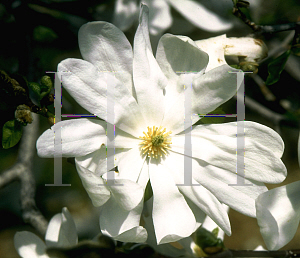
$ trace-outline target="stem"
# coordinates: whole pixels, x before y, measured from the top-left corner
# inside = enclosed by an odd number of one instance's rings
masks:
[[[299,25],[300,27],[300,22],[288,23],[284,24],[272,25],[257,25],[252,21],[250,21],[242,11],[236,6],[234,6],[233,9],[233,14],[240,19],[248,26],[254,31],[255,36],[258,36],[262,34],[270,34],[285,31],[292,30],[296,30]]]
[[[17,161],[11,168],[3,172],[0,176],[0,189],[4,187],[14,181],[20,181],[21,185],[20,192],[20,196],[22,215],[24,221],[31,224],[41,235],[45,235],[48,223],[42,214],[38,209],[34,200],[36,187],[34,177],[32,171],[32,167],[35,150],[35,145],[38,132],[37,133],[38,127],[39,119],[38,115],[34,115],[34,119],[32,124],[25,127],[22,138],[20,144]]]
[[[258,26],[259,28],[258,34],[265,34],[269,33],[270,34],[285,31],[291,30],[295,30],[300,24],[300,22],[293,22],[295,23],[290,23],[274,25],[264,25]]]
[[[300,257],[300,249],[297,249],[297,250],[269,251],[263,251],[243,250],[227,250],[219,254],[212,256],[209,257],[211,258],[218,258],[225,257],[229,258],[234,257],[278,257],[285,258]]]

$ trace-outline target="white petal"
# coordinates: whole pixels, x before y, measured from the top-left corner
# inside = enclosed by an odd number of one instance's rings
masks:
[[[138,18],[138,7],[137,0],[124,0],[117,0],[115,4],[115,8],[113,16],[113,20],[112,23],[117,27],[123,31],[125,31],[129,29],[132,25],[134,21]]]
[[[255,200],[258,196],[258,195],[267,191],[267,188],[261,183],[243,178],[243,182],[245,186],[240,185],[234,186],[230,184],[236,184],[241,181],[236,177],[240,176],[224,169],[210,165],[208,163],[197,160],[198,165],[193,159],[193,178],[211,192],[222,202],[241,213],[251,217],[255,217]]]
[[[26,258],[49,258],[49,256],[45,253],[46,249],[46,246],[44,242],[38,237],[34,234],[30,232],[24,231],[20,232],[17,232],[14,237],[14,244],[15,248],[21,257]]]
[[[67,73],[63,73],[62,80],[63,85],[66,89],[80,105],[93,114],[112,124],[114,124],[120,129],[137,137],[138,137],[142,129],[138,126],[142,124],[144,120],[139,107],[132,95],[122,82],[120,81],[109,72],[101,72],[92,64],[86,61],[78,59],[67,59],[58,64],[58,71],[68,71]],[[110,87],[110,92],[108,89]]]
[[[153,192],[153,220],[157,242],[159,244],[176,241],[189,236],[196,230],[196,221],[192,212],[181,193],[180,193],[168,168],[160,164],[150,163],[149,172],[151,184]]]
[[[110,190],[112,195],[115,199],[115,200],[119,205],[123,209],[129,211],[137,207],[142,200],[143,200],[144,194],[144,189],[138,184],[130,180],[124,179],[115,179],[115,184],[109,185],[107,186]]]
[[[166,89],[165,99],[166,103],[166,109],[162,126],[175,133],[184,130],[184,126],[186,107],[185,97],[186,89],[192,86],[192,81],[194,77],[197,77],[203,74],[208,62],[208,55],[204,52],[200,50],[190,38],[181,36],[174,36],[170,34],[166,34],[161,39],[158,46],[156,57],[161,69],[169,80],[169,83]],[[190,98],[188,102],[193,101]],[[192,109],[190,112],[194,112]],[[197,117],[198,121],[199,117]]]
[[[193,83],[192,106],[192,112],[198,114],[207,114],[215,109],[219,106],[227,101],[235,95],[240,85],[237,85],[237,76],[234,72],[240,71],[227,65],[223,65],[209,71],[203,75],[200,75],[194,78]]]
[[[207,72],[212,69],[227,63],[225,59],[225,49],[226,45],[225,44],[227,39],[225,34],[223,35],[206,39],[200,40],[195,41],[196,44],[202,51],[206,52],[209,56],[209,62],[205,72]]]
[[[269,250],[277,250],[285,245],[292,240],[296,232],[299,225],[300,217],[300,204],[299,200],[300,192],[300,181],[296,181],[296,182],[280,187],[271,190],[267,192],[262,194],[256,199],[257,219],[258,223],[260,227],[260,231]]]
[[[137,182],[138,179],[142,170],[145,160],[146,159],[142,157],[139,147],[135,147],[130,150],[123,155],[118,162],[119,179],[120,178],[125,179],[129,179],[135,182]]]
[[[183,191],[180,191],[183,195],[189,207],[194,215],[194,216],[196,220],[196,228],[198,228],[203,223],[206,216],[206,214],[198,207],[197,203],[196,203],[189,198],[187,196]],[[181,187],[179,185],[178,187],[179,191]]]
[[[177,247],[174,246],[174,243],[170,243],[160,244],[158,246],[157,242],[154,229],[151,212],[148,212],[153,210],[153,199],[151,198],[150,200],[145,203],[145,206],[143,214],[143,221],[145,225],[144,226],[146,229],[148,233],[147,244],[149,245],[155,250],[159,253],[165,255],[169,257],[176,257],[180,256],[184,258],[187,253],[188,247],[187,242],[191,241],[191,237],[186,238],[182,239],[175,243],[177,243]],[[185,248],[178,243],[182,243],[183,242]],[[147,211],[147,215],[146,215],[145,211]]]
[[[184,1],[180,0],[168,0],[169,3],[188,20],[193,24],[198,27],[205,30],[215,32],[220,31],[227,30],[231,28],[233,24],[223,19],[211,11],[206,8],[198,2],[189,0]]]
[[[208,231],[212,231],[219,226],[208,216],[207,215],[202,225],[202,227],[208,230]],[[221,229],[222,230],[219,230],[217,237],[223,240],[224,240],[224,236],[225,232]],[[222,205],[227,212],[228,214],[229,210],[229,207],[226,205],[224,204]]]
[[[123,32],[112,24],[100,21],[102,22],[91,22],[84,25],[80,28],[78,37],[79,41],[79,47],[83,58],[96,66],[99,72],[108,71],[114,74],[126,87],[132,96],[132,59],[133,57],[132,48],[129,42]]]
[[[134,38],[134,49],[133,72],[133,77],[137,99],[140,108],[146,120],[147,124],[145,127],[154,125],[158,126],[162,122],[164,107],[164,93],[163,91],[167,84],[167,80],[162,72],[153,55],[149,38],[148,23],[148,18],[149,12],[148,7],[142,4],[140,16],[140,23]]]
[[[244,127],[245,137],[245,150],[244,154],[245,174],[245,178],[266,183],[281,183],[286,177],[286,169],[281,159],[284,147],[284,144],[280,136],[272,129],[257,123],[247,121],[235,123],[237,122],[220,124],[202,125],[194,127],[192,131],[192,142],[193,156],[215,166],[228,170],[235,174],[237,166],[237,157],[236,153],[237,145],[237,125]],[[184,137],[181,135],[172,138],[172,149],[184,154]]]
[[[170,34],[166,34],[161,37],[159,42],[156,54],[156,58],[159,65],[166,77],[170,80],[175,84],[168,85],[166,89],[166,95],[173,93],[173,91],[177,92],[181,92],[183,89],[183,85],[176,85],[176,83],[179,79],[182,73],[196,73],[201,71],[205,69],[208,63],[209,56],[204,52],[198,49],[194,42],[190,38],[186,37],[182,37],[176,36]]]
[[[93,205],[97,207],[102,205],[106,202],[107,202],[110,197],[110,191],[107,189],[105,181],[96,173],[80,165],[75,158],[75,162],[78,173],[81,179],[83,185],[92,201]]]
[[[140,185],[145,189],[147,184],[149,180],[149,164],[148,166],[149,161],[147,161],[146,159],[144,163],[138,179],[137,182]]]
[[[111,198],[103,207],[102,211],[100,215],[100,226],[102,233],[107,235],[117,240],[125,242],[145,242],[147,238],[147,231],[143,227],[139,226],[140,218],[143,206],[143,199],[137,207],[130,211],[125,210],[121,207],[119,205],[115,198]]]
[[[54,147],[55,131],[57,127],[61,132],[61,138],[62,142],[61,147],[63,157],[71,157],[82,156],[92,152],[100,148],[101,144],[106,143],[106,134],[105,136],[106,123],[98,119],[90,119],[83,118],[77,119],[63,121],[55,124],[49,129],[42,134],[37,141],[37,149],[39,157],[54,157],[55,152]]]
[[[86,168],[94,173],[99,176],[103,175],[109,171],[113,170],[118,164],[119,161],[122,156],[131,149],[117,148],[114,151],[115,153],[107,154],[106,147],[105,145],[102,145],[100,149],[87,155],[80,157],[76,157],[75,159],[78,164]],[[114,163],[108,170],[107,167],[107,158],[111,157],[112,155],[113,154],[114,158]]]
[[[227,235],[231,235],[231,231],[230,222],[228,216],[227,211],[217,198],[209,191],[201,185],[200,185],[194,180],[192,180],[192,186],[184,185],[183,177],[178,176],[184,174],[184,157],[176,153],[170,152],[164,164],[171,170],[174,178],[177,185],[182,194],[191,200],[197,208],[199,210],[203,211],[217,223],[219,227],[225,231]],[[178,173],[177,171],[180,171],[180,168],[182,171]],[[195,208],[193,211],[195,215]]]
[[[267,251],[263,246],[259,245],[253,250],[256,251]]]
[[[189,98],[187,99],[189,95],[185,95],[188,88],[178,96],[178,97],[173,103],[173,105],[168,105],[168,112],[166,112],[163,122],[164,127],[165,126],[175,134],[181,132],[189,126],[185,124],[185,112],[191,112],[192,120],[193,124],[201,118],[196,114],[207,114],[215,109],[219,106],[227,101],[235,95],[238,87],[236,82],[237,74],[228,72],[233,71],[238,71],[227,65],[222,65],[204,74],[197,74],[188,76],[183,80],[190,79],[189,86],[193,88]],[[186,110],[188,102],[191,102],[190,111]]]
[[[232,186],[229,184],[236,184],[241,181],[238,179],[239,175],[232,173],[232,172],[210,164],[199,159],[191,158],[191,171],[188,171],[188,167],[184,168],[185,161],[184,160],[184,155],[176,155],[176,164],[178,164],[176,170],[180,177],[180,183],[184,183],[185,174],[189,173],[196,182],[200,184],[212,193],[219,201],[224,203],[236,210],[248,216],[255,217],[255,200],[258,196],[260,194],[267,191],[267,188],[262,183],[244,178],[242,178],[244,184],[252,184],[252,186]],[[223,224],[222,229],[228,234],[230,234],[230,230],[223,216],[223,222],[218,218],[215,222],[221,226]],[[188,186],[189,182],[186,183]]]
[[[54,144],[55,136],[55,128],[57,127],[61,130],[62,148],[62,157],[81,157],[89,154],[101,148],[101,145],[107,143],[106,128],[107,127],[106,122],[99,119],[90,119],[82,118],[80,119],[65,120],[56,124],[42,134],[37,141],[37,149],[39,157],[54,157],[55,153],[55,148]],[[115,133],[114,148],[129,148],[137,146],[140,141],[132,136],[116,128],[115,129]]]
[[[53,216],[49,223],[49,225],[46,232],[45,239],[46,243],[48,247],[68,247],[76,245],[78,241],[77,232],[75,224],[73,219],[66,207],[62,209],[62,213],[57,214]]]
[[[155,35],[157,35],[161,33],[170,27],[172,23],[172,18],[169,5],[165,1],[159,0],[144,0],[143,2],[147,5],[150,11],[149,14],[149,26],[150,34]]]

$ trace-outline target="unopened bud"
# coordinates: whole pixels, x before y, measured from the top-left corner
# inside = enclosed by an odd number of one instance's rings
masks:
[[[255,62],[242,62],[239,64],[241,68],[244,72],[251,72],[256,73],[258,72],[258,68],[259,64]]]
[[[225,51],[225,55],[228,56],[238,56],[241,64],[241,62],[253,63],[256,63],[265,58],[268,56],[268,51],[267,47],[263,41],[259,39],[256,39],[247,37],[243,37],[241,38],[226,38]]]
[[[42,77],[41,82],[42,85],[48,87],[46,88],[50,89],[54,86],[53,85],[51,78],[48,76],[46,75]]]
[[[54,117],[50,116],[48,118],[48,122],[51,126],[54,125]]]
[[[226,35],[219,36],[203,40],[194,41],[198,47],[209,55],[209,63],[206,69],[206,72],[219,66],[226,64],[225,56],[235,56],[239,58],[239,64],[244,71],[250,71],[257,72],[258,62],[263,59],[267,57],[268,50],[266,44],[261,40],[247,37],[237,38],[227,38]]]
[[[33,120],[32,115],[30,109],[27,105],[19,105],[16,110],[15,113],[15,117],[19,123],[20,121],[20,123],[25,126],[26,125],[29,123],[32,123]]]

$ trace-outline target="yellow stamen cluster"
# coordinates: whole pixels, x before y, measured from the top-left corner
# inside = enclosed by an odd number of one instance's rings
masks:
[[[141,147],[143,154],[147,154],[148,157],[155,158],[162,157],[163,153],[165,155],[167,154],[166,150],[170,149],[169,145],[172,144],[171,139],[169,136],[172,132],[171,131],[166,133],[165,134],[166,128],[162,129],[161,125],[159,128],[154,126],[152,127],[154,128],[146,127],[148,128],[148,132],[147,133],[143,132],[144,136],[139,138],[143,140],[140,144],[144,146]]]

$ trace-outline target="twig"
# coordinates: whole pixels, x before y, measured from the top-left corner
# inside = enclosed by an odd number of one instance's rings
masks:
[[[285,68],[285,69],[292,77],[298,81],[300,81],[300,64],[298,59],[296,56],[290,55],[286,63]]]
[[[286,120],[286,118],[282,115],[272,111],[254,100],[252,98],[245,96],[245,106],[257,113],[262,117],[271,122],[272,122],[275,127],[275,129],[280,135],[280,125],[283,120]]]
[[[293,22],[295,23],[290,23],[274,25],[262,25],[258,26],[259,28],[259,30],[255,33],[258,34],[270,34],[285,31],[291,30],[295,30],[298,24],[299,26],[300,24],[300,22]]]
[[[295,32],[293,31],[291,31],[285,38],[282,42],[276,39],[269,42],[269,48],[268,57],[262,60],[264,61],[261,62],[265,62],[267,61],[271,58],[276,57],[283,53],[285,51],[289,49],[291,41],[293,40]]]
[[[285,116],[272,111],[256,101],[251,98],[247,96],[245,96],[245,103],[246,107],[247,107],[260,115],[264,118],[270,121],[275,125],[275,124],[279,124],[281,120],[286,120]]]
[[[255,24],[254,22],[250,21],[242,11],[237,7],[233,7],[233,14],[240,19],[255,32],[260,30],[260,26]]]
[[[20,181],[21,185],[20,193],[20,197],[23,220],[28,223],[29,223],[43,236],[46,232],[48,222],[41,213],[36,206],[35,199],[34,201],[35,191],[36,187],[34,178],[32,172],[32,162],[34,155],[35,151],[35,147],[36,137],[38,133],[38,123],[39,119],[38,115],[33,114],[34,119],[32,124],[25,126],[19,149],[18,157],[17,161],[15,165],[4,172],[0,176],[0,189],[7,185],[13,181]]]
[[[248,19],[245,14],[241,11],[237,5],[233,7],[233,14],[240,19],[248,26],[252,29],[256,37],[262,34],[270,34],[285,31],[291,30],[295,30],[300,24],[300,22],[288,23],[284,24],[272,25],[258,25]]]
[[[300,257],[300,249],[296,249],[298,250],[293,250],[273,251],[264,251],[244,250],[227,250],[223,252],[216,255],[210,256],[210,258],[225,258],[242,257],[276,257],[285,258]]]
[[[275,101],[276,99],[276,98],[273,94],[265,84],[265,83],[261,77],[257,74],[251,74],[250,76],[256,83],[260,88],[260,89],[266,100],[271,101]]]

